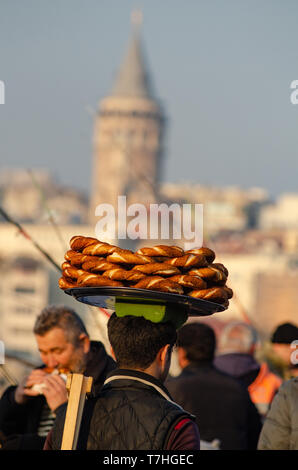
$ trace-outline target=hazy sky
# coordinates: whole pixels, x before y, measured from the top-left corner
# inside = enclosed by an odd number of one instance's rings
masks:
[[[0,167],[49,168],[64,184],[71,184],[88,191],[91,173],[94,114],[99,101],[110,92],[118,68],[123,58],[131,32],[130,15],[132,9],[138,7],[142,9],[144,17],[142,32],[145,53],[158,96],[164,105],[168,119],[164,180],[171,181],[186,181],[216,185],[261,186],[267,189],[271,195],[298,190],[298,106],[290,103],[290,83],[298,78],[298,1],[294,0],[145,0],[139,3],[125,0],[0,0],[0,80],[5,83],[5,104],[0,106]]]

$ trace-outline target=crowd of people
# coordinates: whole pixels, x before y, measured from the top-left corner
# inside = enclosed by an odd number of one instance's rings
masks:
[[[197,321],[188,322],[178,329],[170,322],[154,323],[142,317],[128,316],[118,317],[114,312],[109,319],[107,328],[111,351],[107,351],[100,341],[92,341],[80,316],[72,309],[62,306],[49,306],[40,313],[34,325],[34,333],[42,365],[36,368],[17,385],[7,387],[0,401],[0,450],[60,450],[68,401],[68,393],[64,377],[47,373],[48,369],[62,369],[70,373],[78,373],[93,378],[92,389],[85,403],[77,448],[83,450],[291,450],[298,450],[298,358],[295,352],[298,345],[298,326],[288,323],[280,325],[273,331],[263,358],[258,357],[260,340],[255,329],[246,323],[236,322],[227,324],[218,336],[208,323]],[[172,354],[175,349],[181,373],[174,376],[169,374]]]

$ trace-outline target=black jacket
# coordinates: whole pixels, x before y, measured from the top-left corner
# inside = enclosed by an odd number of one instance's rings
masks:
[[[220,442],[220,448],[224,450],[256,449],[257,444],[262,425],[260,416],[255,406],[252,402],[246,389],[242,383],[213,367],[211,363],[204,363],[200,364],[192,364],[185,368],[178,377],[169,379],[166,385],[174,400],[187,411],[195,415],[200,432],[201,439],[209,442],[217,438]]]
[[[115,369],[108,377],[97,398],[88,399],[85,404],[77,449],[82,450],[155,450],[166,449],[167,444],[175,425],[183,419],[195,420],[192,416],[171,400],[168,392],[164,385],[152,376],[142,372],[122,369]],[[51,433],[49,448],[53,450],[59,450],[61,446],[65,409],[57,418]]]
[[[43,406],[46,403],[43,394],[36,397],[30,397],[26,403],[22,405],[16,403],[14,399],[15,386],[10,386],[5,391],[0,401],[0,422],[1,448],[9,450],[25,450],[43,449],[45,438],[37,435],[37,431]],[[101,342],[91,341],[91,346],[86,369],[84,375],[93,377],[92,393],[90,394],[95,396],[101,388],[108,373],[116,367],[114,360],[106,353],[104,346]]]

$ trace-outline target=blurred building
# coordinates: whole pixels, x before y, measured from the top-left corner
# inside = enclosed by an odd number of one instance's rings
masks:
[[[260,228],[265,230],[272,229],[294,229],[298,230],[298,193],[292,194],[283,194],[279,197],[275,203],[263,208],[260,215]]]
[[[24,169],[1,169],[0,178],[0,203],[4,210],[6,210],[11,217],[16,219],[22,223],[45,223],[51,218],[58,224],[83,224],[87,222],[88,212],[88,198],[81,192],[73,188],[69,188],[64,186],[54,179],[50,172],[46,170],[34,169],[29,172]]]
[[[5,340],[5,345],[6,349],[11,350],[25,351],[30,355],[36,353],[36,348],[32,331],[36,316],[47,303],[49,296],[49,288],[48,275],[47,271],[38,260],[30,257],[23,257],[19,256],[2,263],[2,268],[6,274],[2,279],[1,288],[1,335]]]
[[[209,185],[192,184],[190,183],[162,183],[160,189],[160,194],[164,199],[180,202],[203,204],[204,216],[204,225],[208,233],[214,235],[223,231],[237,232],[258,226],[258,217],[260,208],[268,203],[268,194],[263,188],[254,188],[244,189],[236,186],[220,187],[216,187]]]

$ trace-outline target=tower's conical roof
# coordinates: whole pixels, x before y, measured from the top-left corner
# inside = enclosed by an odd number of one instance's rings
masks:
[[[145,98],[154,99],[153,85],[148,73],[144,57],[144,53],[141,41],[139,30],[135,29],[132,34],[128,48],[123,62],[118,71],[112,92],[112,96],[140,97]]]

